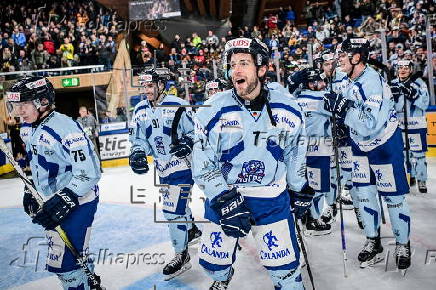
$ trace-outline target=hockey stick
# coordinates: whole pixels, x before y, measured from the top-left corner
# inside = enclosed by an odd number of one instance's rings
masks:
[[[301,250],[302,252],[306,263],[308,275],[312,285],[313,290],[315,290],[315,288],[313,276],[310,266],[306,249],[301,231],[301,229],[299,223],[302,222],[298,220],[294,215],[295,226],[297,231],[298,239],[300,240]]]
[[[341,179],[339,159],[339,153],[337,135],[337,124],[336,117],[334,112],[332,112],[331,123],[332,121],[332,131],[333,145],[335,161],[337,184],[337,202],[339,199],[339,206],[341,230],[341,243],[343,254],[343,265],[344,277],[347,278],[346,259],[347,261],[346,249],[345,228],[344,223],[343,208],[342,203],[340,199],[342,195],[341,188],[342,190],[341,183]],[[333,80],[333,73],[335,70],[336,65],[333,65],[332,68],[331,75],[329,78],[330,93],[334,93],[332,84]]]
[[[91,289],[103,290],[100,284],[100,278],[94,273],[90,270],[86,263],[86,260],[79,253],[69,239],[65,231],[64,231],[59,224],[55,229],[65,244],[70,250],[76,260],[78,265],[82,268],[84,272],[87,276],[90,284]],[[32,195],[37,201],[41,208],[44,202],[44,198],[36,189],[33,184],[26,176],[19,165],[15,160],[12,154],[4,142],[2,138],[0,138],[0,149],[6,156],[8,160],[14,168],[18,174],[18,177],[21,179]]]
[[[378,193],[377,193],[378,195],[380,208],[381,214],[382,223],[385,224],[386,224],[386,221],[384,211],[381,195]]]

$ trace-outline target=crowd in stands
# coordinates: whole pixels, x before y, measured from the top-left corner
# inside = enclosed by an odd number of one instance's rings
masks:
[[[219,63],[226,41],[235,37],[256,37],[260,39],[270,48],[271,58],[269,69],[272,80],[276,79],[276,66],[279,65],[281,79],[282,83],[290,73],[307,65],[310,57],[316,58],[324,49],[334,49],[335,45],[350,36],[366,37],[370,42],[371,46],[370,58],[382,63],[382,52],[381,29],[385,30],[387,43],[387,65],[393,74],[397,61],[404,58],[413,60],[416,70],[427,76],[426,59],[426,27],[427,21],[434,22],[430,16],[434,14],[435,6],[433,0],[422,1],[412,0],[370,0],[336,1],[331,7],[325,2],[321,4],[317,1],[308,0],[301,16],[296,15],[291,6],[280,10],[275,14],[267,15],[260,26],[246,27],[231,30],[223,37],[219,37],[209,30],[208,35],[199,35],[195,33],[185,39],[176,34],[167,51],[162,46],[156,49],[156,61],[152,50],[144,40],[134,60],[137,65],[150,65],[156,62],[161,65],[169,68],[176,73],[177,69],[184,66],[192,69],[190,82],[196,84],[212,77],[212,62]],[[432,46],[436,48],[436,28],[430,24]],[[306,25],[297,25],[297,17],[301,17],[306,21]],[[308,44],[312,45],[313,53],[308,53]],[[436,54],[433,52],[433,63],[436,64]]]
[[[234,37],[257,37],[267,44],[271,51],[271,61],[269,68],[271,78],[275,78],[278,64],[282,81],[293,71],[307,65],[310,57],[316,57],[322,50],[332,48],[343,39],[352,35],[366,37],[371,43],[371,58],[382,62],[380,29],[386,30],[388,67],[393,70],[398,59],[410,59],[414,61],[416,71],[421,71],[426,78],[426,23],[430,21],[435,9],[434,0],[370,0],[336,1],[330,6],[325,2],[308,0],[301,15],[296,15],[291,6],[279,9],[278,13],[267,15],[259,26],[233,29],[223,36],[218,36],[211,30],[206,36],[195,33],[184,39],[176,34],[172,43],[162,44],[156,49],[143,40],[137,51],[132,54],[132,64],[139,66],[152,66],[155,62],[175,72],[184,66],[192,69],[191,75],[193,83],[211,78],[213,63],[219,64],[225,42]],[[117,36],[117,14],[91,1],[80,0],[59,2],[37,0],[30,3],[20,0],[12,2],[2,1],[0,19],[0,70],[4,72],[19,70],[26,70],[101,64],[110,69],[116,53],[115,37]],[[431,40],[435,48],[435,27],[431,25]],[[305,25],[297,25],[297,16],[305,21]],[[313,48],[313,54],[308,53],[308,43]]]
[[[50,0],[44,1],[39,0],[31,1],[15,0],[17,1],[0,1],[1,12],[0,17],[0,71],[7,72],[20,71],[89,65],[104,65],[106,69],[110,69],[116,53],[115,39],[118,33],[117,28],[118,21],[116,12],[107,9],[93,1],[78,0],[70,1],[54,1]]]

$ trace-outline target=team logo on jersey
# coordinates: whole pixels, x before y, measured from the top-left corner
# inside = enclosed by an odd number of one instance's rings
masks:
[[[312,171],[308,171],[308,177],[309,179],[313,179],[314,177],[314,172]]]
[[[395,110],[391,110],[390,112],[389,121],[392,122],[393,122],[397,121],[397,112]]]
[[[353,161],[353,170],[355,171],[359,171],[360,167],[359,163],[357,161]]]
[[[383,176],[383,175],[380,170],[381,169],[377,169],[376,171],[375,169],[375,173],[376,175],[377,181],[381,181]]]
[[[212,232],[210,235],[210,237],[212,248],[219,247],[221,247],[221,242],[222,244],[223,240],[221,236],[221,232]]]
[[[262,180],[265,175],[265,167],[264,162],[257,160],[251,160],[243,163],[242,170],[240,174],[238,174],[238,178],[236,182],[237,183],[243,183],[256,182],[260,184]]]
[[[267,246],[269,250],[270,251],[271,251],[273,247],[278,247],[278,244],[274,243],[279,240],[277,238],[274,234],[273,236],[272,230],[271,230],[263,236],[263,240],[264,242]]]
[[[165,148],[163,142],[163,137],[159,136],[158,136],[154,138],[156,148],[159,154],[166,155],[165,150]]]
[[[340,159],[342,160],[347,159],[347,153],[345,151],[341,151],[341,155]]]

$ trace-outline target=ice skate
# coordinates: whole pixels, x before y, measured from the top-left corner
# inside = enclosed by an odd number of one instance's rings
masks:
[[[191,268],[192,266],[190,262],[190,256],[187,249],[180,253],[177,253],[173,259],[165,266],[163,270],[164,280],[167,281],[183,273]]]
[[[343,192],[343,193],[340,197],[338,201],[341,202],[343,210],[352,210],[354,206],[353,207],[353,203],[350,193],[349,195],[349,191],[346,191],[346,193]]]
[[[234,272],[233,266],[230,271],[228,279],[225,281],[214,281],[209,290],[225,290],[227,289],[230,282],[233,276]]]
[[[416,185],[416,178],[414,177],[410,177],[409,186],[412,187]]]
[[[371,266],[383,260],[385,258],[380,254],[383,252],[383,248],[381,244],[381,241],[380,236],[376,236],[378,237],[371,238],[367,238],[367,240],[362,250],[358,255],[358,260],[359,260],[361,264],[360,265],[361,268],[365,268],[369,266]]]
[[[321,220],[326,224],[333,224],[336,220],[337,211],[337,207],[336,204],[335,204],[328,206],[321,217]]]
[[[402,275],[404,276],[407,269],[411,266],[411,261],[410,240],[407,244],[396,243],[396,247],[394,252],[394,256],[396,261],[397,268],[401,271]]]
[[[305,231],[304,230],[305,235],[310,236],[315,236],[326,235],[331,233],[331,226],[330,224],[326,224],[320,219],[314,219],[310,216],[308,216]]]
[[[418,180],[418,188],[420,193],[427,193],[427,190],[426,181],[422,181]]]

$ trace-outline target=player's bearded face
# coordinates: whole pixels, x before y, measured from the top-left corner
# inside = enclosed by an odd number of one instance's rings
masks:
[[[411,70],[409,66],[400,66],[398,70],[398,74],[400,79],[406,79],[410,76],[411,72]]]
[[[259,80],[257,74],[257,70],[252,58],[251,54],[238,53],[232,55],[230,63],[231,71],[232,69],[231,77],[233,85],[238,95],[243,98],[253,92],[259,84]]]
[[[156,98],[157,94],[157,89],[156,84],[151,82],[147,82],[144,86],[144,94],[146,95],[147,99],[152,101],[153,100]]]

